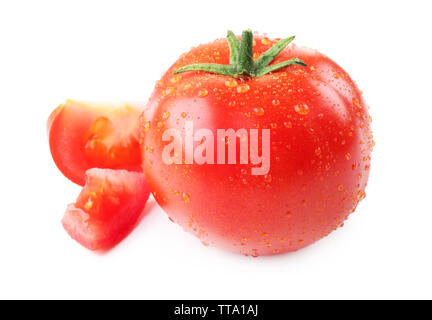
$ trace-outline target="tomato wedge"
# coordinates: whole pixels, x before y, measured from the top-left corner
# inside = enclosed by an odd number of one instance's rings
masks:
[[[119,242],[130,233],[136,224],[144,208],[149,196],[149,190],[145,182],[143,173],[133,172],[122,170],[100,169],[94,168],[86,172],[87,177],[85,186],[79,195],[75,203],[68,206],[62,222],[63,226],[70,236],[85,247],[91,250],[106,250],[111,248]]]
[[[80,185],[84,185],[86,170],[95,167],[99,168],[122,169],[133,171],[141,171],[138,126],[138,117],[143,106],[137,103],[131,104],[126,103],[116,104],[90,103],[68,100],[63,104],[58,106],[49,117],[47,125],[51,154],[59,170],[70,180]]]

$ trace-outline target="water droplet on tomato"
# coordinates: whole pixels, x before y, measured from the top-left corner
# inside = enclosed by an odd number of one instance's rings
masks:
[[[180,75],[176,75],[170,79],[171,84],[172,83],[176,83],[181,80],[182,76]]]
[[[198,94],[199,97],[202,98],[206,97],[208,94],[208,90],[204,89],[201,89]]]
[[[355,106],[360,109],[364,108],[363,107],[360,103],[356,98],[353,98],[352,101]]]
[[[357,198],[358,200],[362,200],[366,195],[364,191],[363,190],[359,190],[357,194]]]
[[[310,111],[308,106],[304,104],[299,104],[294,106],[294,110],[299,114],[302,115],[307,115]]]
[[[240,93],[245,93],[249,91],[250,90],[250,86],[248,84],[244,83],[243,83],[238,86],[237,87],[237,92]]]
[[[270,39],[266,38],[263,38],[261,41],[262,44],[265,45],[270,45],[272,42],[271,43]]]
[[[162,118],[164,119],[168,119],[170,115],[170,113],[171,112],[167,111],[163,113]]]
[[[164,95],[168,95],[172,93],[172,91],[173,93],[175,89],[174,87],[170,87],[168,88],[164,91]]]
[[[272,103],[275,107],[276,106],[280,105],[280,100],[276,99],[274,99],[273,101],[272,99]]]
[[[236,80],[234,79],[230,79],[225,81],[225,85],[228,87],[236,87],[238,84]]]
[[[190,195],[184,192],[182,194],[182,198],[185,203],[189,203],[190,201]]]
[[[292,123],[289,121],[285,122],[284,121],[284,126],[287,128],[292,128]]]
[[[260,116],[264,115],[264,111],[265,112],[263,108],[261,107],[257,107],[259,108],[254,108],[253,110],[256,115]]]

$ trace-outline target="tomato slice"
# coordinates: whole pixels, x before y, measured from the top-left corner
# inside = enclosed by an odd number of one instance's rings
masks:
[[[137,103],[133,104],[124,103],[120,104],[103,104],[80,102],[68,100],[53,111],[48,120],[47,127],[51,153],[58,168],[70,180],[80,185],[84,185],[86,170],[95,167],[99,168],[122,169],[133,171],[141,171],[138,126],[138,117],[143,106]]]
[[[114,246],[130,233],[136,224],[144,208],[149,196],[149,190],[145,181],[143,173],[133,172],[122,170],[102,169],[94,168],[86,172],[86,183],[75,203],[68,206],[62,221],[63,226],[70,236],[85,247],[91,250],[107,250]]]

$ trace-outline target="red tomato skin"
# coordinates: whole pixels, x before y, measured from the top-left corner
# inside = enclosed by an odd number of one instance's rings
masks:
[[[99,159],[90,159],[85,150],[85,137],[89,129],[96,120],[103,116],[111,117],[114,121],[116,117],[112,110],[116,108],[95,107],[90,104],[68,100],[65,104],[59,105],[50,115],[47,122],[47,130],[49,141],[50,150],[54,161],[58,168],[68,179],[77,184],[83,186],[85,182],[85,171],[94,167],[104,168],[121,169],[136,171],[141,171],[140,159],[139,158],[134,162],[129,162],[122,164],[110,165],[108,158],[101,154]],[[135,149],[129,152],[139,154],[139,145],[137,142]],[[131,117],[138,117],[139,111],[131,111]],[[134,107],[139,110],[143,107],[135,103]],[[124,107],[122,104],[115,107],[119,109]],[[138,132],[136,141],[138,142]]]
[[[293,58],[301,58],[308,67],[294,66],[257,78],[241,80],[203,72],[190,72],[173,75],[174,71],[183,66],[194,63],[229,63],[229,50],[226,40],[222,39],[195,48],[183,55],[164,75],[157,85],[141,118],[143,169],[148,183],[158,204],[165,210],[171,219],[196,236],[206,245],[213,245],[246,255],[257,256],[294,251],[309,245],[341,226],[363,197],[369,174],[370,156],[374,144],[370,127],[371,119],[361,93],[348,74],[333,61],[318,52],[293,45],[283,51],[272,63],[277,63]],[[264,176],[251,176],[251,165],[185,165],[166,165],[161,159],[162,149],[168,142],[162,142],[162,133],[169,128],[183,129],[186,120],[193,120],[195,131],[201,128],[211,129],[216,137],[216,129],[267,128],[271,129],[271,164],[269,173]],[[276,41],[255,36],[254,55],[255,59]]]
[[[85,247],[91,250],[107,250],[113,247],[130,233],[133,229],[142,213],[150,193],[142,173],[132,172],[124,170],[98,169],[91,169],[86,172],[86,183],[75,203],[68,205],[62,223],[64,228],[72,238]]]

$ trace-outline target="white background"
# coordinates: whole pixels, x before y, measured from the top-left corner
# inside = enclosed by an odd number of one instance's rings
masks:
[[[432,126],[431,1],[193,1],[4,1],[0,1],[0,169],[0,298],[226,298],[286,299],[298,298],[432,298],[432,217],[431,132]],[[131,235],[112,251],[102,256],[86,250],[70,239],[60,224],[66,204],[74,201],[81,189],[64,178],[51,160],[45,129],[48,113],[66,98],[98,100],[146,100],[160,76],[180,55],[194,45],[225,36],[227,28],[239,33],[247,27],[276,38],[297,35],[295,43],[319,49],[345,68],[357,82],[370,106],[376,143],[367,195],[345,226],[312,246],[295,253],[269,257],[249,258],[207,247],[169,221],[164,213],[154,204],[148,203],[148,215]]]

